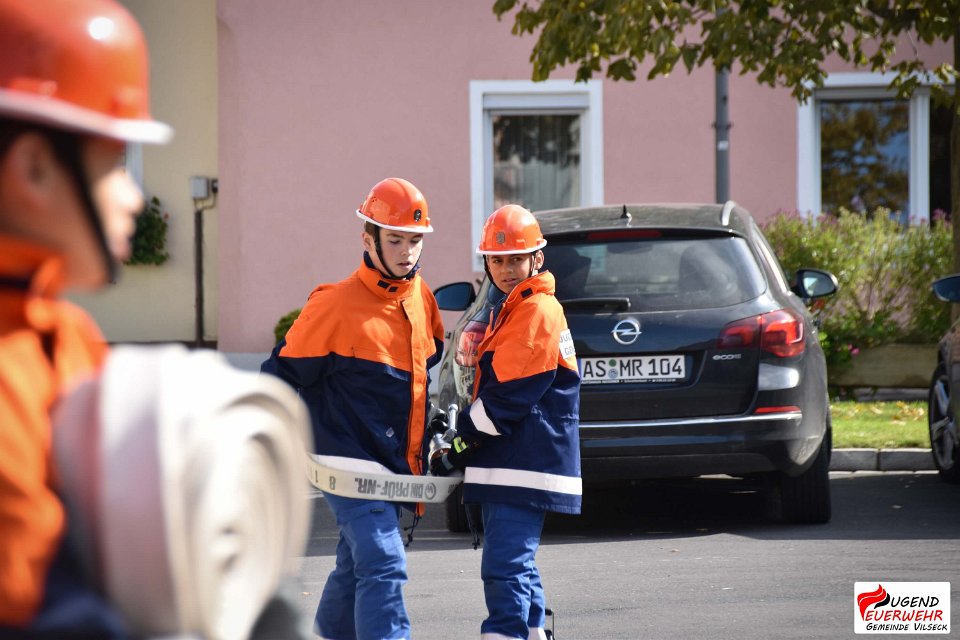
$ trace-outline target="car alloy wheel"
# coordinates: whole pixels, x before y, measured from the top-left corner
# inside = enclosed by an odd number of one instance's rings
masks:
[[[950,401],[950,387],[945,365],[941,362],[937,367],[932,378],[928,401],[928,415],[931,450],[935,464],[943,480],[952,483],[960,483],[960,469],[958,469],[958,458],[960,458],[960,440]]]

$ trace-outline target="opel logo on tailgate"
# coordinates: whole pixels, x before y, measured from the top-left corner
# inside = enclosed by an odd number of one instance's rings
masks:
[[[636,341],[641,333],[640,322],[633,318],[627,318],[617,323],[611,333],[615,340],[622,345],[631,345]]]

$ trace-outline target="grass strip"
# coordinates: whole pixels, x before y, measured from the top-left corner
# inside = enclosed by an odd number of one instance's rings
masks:
[[[917,447],[930,448],[930,443],[927,418],[927,403],[920,401],[871,401],[861,402],[851,400],[830,402],[833,428],[833,448],[898,448]]]

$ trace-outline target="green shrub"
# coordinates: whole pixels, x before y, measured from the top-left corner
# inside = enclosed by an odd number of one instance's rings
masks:
[[[841,209],[839,214],[805,218],[795,213],[779,213],[762,226],[789,279],[799,267],[816,267],[835,273],[839,283],[838,294],[814,302],[813,307],[821,322],[821,339],[831,373],[838,373],[861,349],[895,342],[932,343],[950,326],[950,305],[937,301],[929,287],[936,278],[952,272],[952,232],[949,223],[937,219],[930,225],[902,226],[882,208],[869,215],[862,215]]]
[[[298,318],[302,308],[298,308],[289,312],[280,318],[275,326],[274,331],[275,341],[277,345],[283,339],[295,320]]]
[[[161,265],[169,259],[169,253],[165,250],[168,230],[168,219],[169,215],[161,210],[161,204],[158,198],[154,196],[144,206],[143,210],[136,219],[136,227],[132,242],[131,257],[124,263],[130,265]]]

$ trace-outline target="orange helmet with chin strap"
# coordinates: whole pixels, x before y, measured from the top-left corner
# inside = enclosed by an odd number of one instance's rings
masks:
[[[428,233],[433,231],[430,221],[427,202],[421,192],[410,182],[401,178],[388,178],[379,182],[373,187],[356,213],[362,219],[383,228],[398,231],[416,233]]]
[[[172,135],[170,127],[154,120],[148,111],[149,81],[147,47],[140,27],[126,9],[112,0],[0,0],[0,117],[39,123],[52,128],[87,133],[130,142],[166,142]]]
[[[476,252],[481,255],[503,255],[519,253],[532,253],[543,248],[547,243],[543,236],[537,220],[530,211],[521,206],[513,204],[509,204],[501,207],[491,214],[484,225],[481,236],[481,241]]]
[[[170,127],[154,120],[149,111],[149,78],[147,46],[139,25],[126,9],[113,0],[0,0],[0,118],[16,123],[2,142],[7,144],[32,125],[48,137],[59,160],[76,184],[86,216],[96,239],[108,280],[114,280],[118,266],[109,246],[100,216],[94,203],[81,152],[82,135],[94,135],[125,142],[164,143],[173,135]]]

